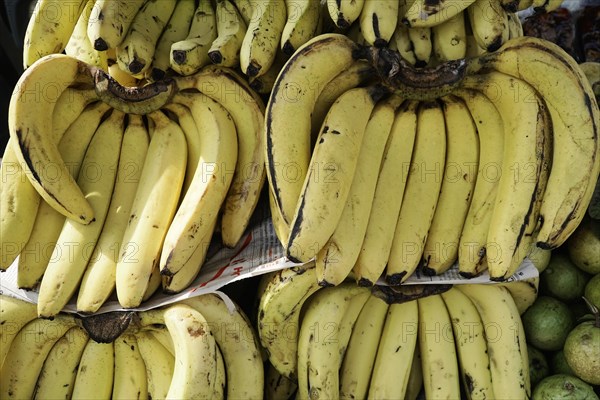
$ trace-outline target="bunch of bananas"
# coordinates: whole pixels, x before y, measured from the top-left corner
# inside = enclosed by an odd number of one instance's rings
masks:
[[[71,314],[59,314],[52,320],[37,318],[36,305],[0,294],[0,338],[2,342],[0,357],[0,397],[4,399],[23,399],[30,398],[49,399],[70,398],[161,399],[168,398],[187,399],[210,398],[219,399],[230,398],[263,399],[263,363],[255,330],[242,310],[236,304],[230,305],[216,295],[210,294],[187,299],[159,309],[129,313],[104,314],[81,319]]]
[[[343,283],[335,287],[320,288],[316,283],[316,273],[313,263],[264,276],[259,289],[261,294],[258,315],[258,335],[268,354],[270,365],[266,378],[266,396],[273,398],[288,398],[297,389],[296,398],[415,399],[423,386],[426,398],[460,399],[463,390],[469,398],[530,398],[529,366],[525,338],[518,308],[508,289],[513,284],[475,285],[411,285],[395,290],[381,285],[370,289],[358,286],[353,282]],[[536,291],[520,291],[530,304],[535,300]]]
[[[117,298],[124,308],[137,307],[161,286],[165,292],[180,292],[195,279],[207,254],[214,232],[219,231],[222,245],[234,248],[246,230],[264,184],[263,104],[241,78],[229,69],[213,66],[194,75],[137,88],[124,89],[103,71],[67,55],[49,55],[39,60],[23,74],[11,99],[9,116],[11,137],[2,161],[1,232],[2,271],[14,263],[18,269],[18,286],[30,289],[40,282],[38,309],[40,316],[49,317],[57,314],[77,291],[77,309],[82,312],[96,312],[116,287]]]
[[[458,260],[461,275],[473,277],[487,269],[492,280],[503,281],[512,275],[535,246],[547,249],[555,248],[566,240],[584,216],[600,172],[600,114],[593,90],[578,64],[559,47],[541,39],[521,37],[509,40],[496,52],[445,63],[436,68],[415,69],[391,49],[359,46],[344,35],[326,34],[313,39],[292,56],[276,80],[266,111],[267,172],[272,214],[278,236],[290,259],[303,263],[315,258],[318,281],[323,285],[339,285],[352,270],[361,285],[373,285],[382,275],[389,285],[400,285],[418,268],[428,276],[443,273]],[[294,135],[290,135],[290,121],[294,122]]]

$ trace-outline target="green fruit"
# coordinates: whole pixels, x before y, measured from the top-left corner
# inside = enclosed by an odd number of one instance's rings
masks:
[[[530,345],[527,346],[529,363],[529,367],[530,381],[532,386],[536,385],[539,382],[544,378],[550,374],[549,366],[545,356],[543,352]]]
[[[522,320],[527,340],[538,349],[546,351],[555,351],[560,350],[563,346],[567,336],[574,325],[574,320],[568,306],[559,300],[546,296],[539,296],[532,306],[523,314]]]
[[[585,288],[584,293],[585,298],[598,308],[600,309],[600,273],[597,274],[589,280]]]
[[[546,269],[549,264],[552,255],[552,251],[539,248],[534,245],[531,251],[527,256],[537,269],[540,274]]]
[[[541,293],[556,298],[565,302],[570,302],[579,299],[583,294],[588,278],[588,276],[583,272],[571,261],[567,255],[555,253],[552,257],[548,266],[540,275],[540,285]]]
[[[551,360],[551,368],[552,374],[563,374],[570,375],[574,376],[575,375],[573,371],[568,364],[564,355],[563,349],[554,354]]]
[[[598,400],[598,397],[591,386],[579,379],[573,376],[558,374],[560,375],[553,375],[545,378],[533,389],[532,400]]]
[[[596,321],[585,321],[574,328],[568,335],[564,345],[564,353],[567,363],[579,378],[593,385],[600,385],[600,324]]]
[[[596,274],[600,273],[600,243],[600,221],[585,218],[569,238],[566,243],[570,258],[577,267],[586,272],[592,274]]]

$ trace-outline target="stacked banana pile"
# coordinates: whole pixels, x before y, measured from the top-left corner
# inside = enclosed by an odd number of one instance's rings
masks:
[[[600,172],[600,112],[591,86],[578,64],[559,47],[541,39],[521,37],[509,40],[496,52],[469,59],[450,61],[431,69],[415,69],[397,53],[385,48],[361,47],[343,35],[326,34],[312,40],[292,56],[276,80],[266,111],[267,178],[269,182],[271,209],[277,234],[290,259],[305,263],[315,258],[318,281],[323,285],[338,285],[352,270],[359,284],[369,286],[382,277],[391,285],[403,284],[418,268],[426,275],[442,274],[457,261],[463,277],[474,277],[487,269],[492,280],[503,281],[512,275],[535,246],[545,249],[555,248],[566,240],[584,216]],[[294,124],[294,135],[289,134],[291,120]]]
[[[218,296],[211,294],[188,299],[159,309],[115,315],[106,314],[82,319],[69,314],[59,314],[52,320],[38,318],[35,305],[0,294],[1,349],[0,358],[1,399],[24,399],[28,398],[49,399],[69,398],[80,399],[104,398],[127,399],[159,399],[170,398],[183,399],[216,398],[263,399],[263,363],[255,330],[242,310],[234,304],[232,308]]]
[[[266,275],[261,282],[261,293],[258,317],[258,331],[261,342],[269,356],[270,367],[266,379],[266,398],[291,398],[296,389],[296,398],[415,399],[424,386],[425,398],[440,398],[459,399],[464,392],[467,398],[530,398],[529,366],[524,333],[518,309],[507,288],[500,285],[432,285],[404,287],[396,291],[386,287],[363,288],[351,282],[334,287],[321,288],[317,285],[314,264]],[[530,292],[529,301],[535,300],[535,292]]]
[[[115,289],[120,304],[126,308],[137,307],[160,287],[167,292],[180,292],[195,279],[205,258],[215,232],[219,231],[222,245],[234,247],[246,230],[264,184],[263,104],[240,77],[228,69],[214,66],[191,76],[126,90],[101,70],[67,55],[49,55],[39,60],[23,74],[12,97],[9,116],[11,137],[2,161],[1,231],[2,269],[16,265],[19,287],[30,289],[39,285],[38,311],[40,316],[51,317],[57,314],[77,291],[77,309],[82,312],[96,312]]]

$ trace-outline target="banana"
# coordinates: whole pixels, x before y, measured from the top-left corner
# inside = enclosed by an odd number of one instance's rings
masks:
[[[37,309],[36,304],[24,301],[4,294],[0,294],[0,367],[3,367],[4,360],[13,340],[25,325],[37,317]]]
[[[401,23],[396,29],[390,43],[390,48],[398,52],[402,58],[410,64],[414,66],[417,61],[414,50],[408,35],[408,28]]]
[[[372,81],[373,77],[376,73],[373,67],[367,61],[360,60],[353,63],[348,67],[342,71],[323,87],[323,89],[317,98],[310,116],[311,120],[311,143],[314,144],[319,133],[326,115],[333,104],[344,92],[357,87],[366,85]]]
[[[191,110],[197,129],[200,140],[199,168],[197,168],[190,184],[190,188],[185,194],[166,233],[160,257],[160,269],[162,275],[168,276],[176,274],[198,246],[202,246],[206,252],[211,238],[209,234],[215,222],[230,185],[237,160],[237,146],[236,127],[231,117],[220,104],[203,94],[198,93],[185,96],[180,94],[175,100],[185,105]]]
[[[320,289],[316,277],[314,263],[310,263],[301,266],[288,268],[277,272],[269,279],[264,292],[260,299],[257,324],[258,336],[262,345],[268,353],[270,363],[284,376],[293,380],[297,380],[296,370],[298,354],[297,340],[299,331],[300,312],[305,301],[314,293]]]
[[[109,59],[109,64],[108,71],[111,78],[112,78],[121,85],[125,87],[137,87],[139,82],[137,78],[122,70],[115,61]]]
[[[265,383],[265,400],[287,400],[292,398],[297,389],[297,384],[290,379],[280,374],[274,366],[269,363],[266,370]]]
[[[518,11],[522,11],[527,9],[533,5],[533,1],[535,0],[519,0],[517,4],[517,9]]]
[[[108,59],[107,52],[101,52],[95,49],[88,37],[87,30],[92,11],[96,3],[96,0],[87,0],[83,10],[65,47],[65,54],[72,56],[82,61],[100,68],[104,70],[108,70]]]
[[[53,320],[35,319],[25,325],[14,338],[4,360],[3,367],[0,371],[0,380],[2,384],[0,388],[0,397],[4,399],[19,399],[32,398],[35,390],[36,383],[45,359],[55,343],[70,329],[76,325],[75,319],[71,316],[65,315],[58,315]]]
[[[218,348],[208,322],[202,314],[190,306],[183,304],[175,304],[163,309],[146,311],[142,317],[142,324],[153,323],[163,323],[167,328],[172,338],[175,351],[175,362],[172,381],[167,394],[167,398],[183,399],[188,398],[200,399],[205,398],[212,398],[216,381]]]
[[[411,301],[389,305],[380,341],[377,350],[370,383],[368,398],[379,398],[383,399],[404,398],[409,378],[412,361],[417,345],[417,333],[419,326],[419,318],[417,301]]]
[[[217,362],[215,379],[214,390],[212,398],[217,399],[225,399],[225,389],[227,384],[226,379],[225,363],[221,351],[217,345],[217,349],[216,362]]]
[[[113,388],[115,364],[114,355],[114,343],[99,343],[90,338],[83,351],[74,384],[72,396],[73,399],[110,399]]]
[[[308,0],[286,0],[287,14],[287,19],[282,31],[280,42],[282,53],[289,57],[304,44],[314,37],[320,35],[321,9],[319,2]]]
[[[422,391],[423,385],[423,373],[421,365],[422,362],[420,354],[419,347],[415,345],[415,351],[414,353],[406,390],[405,396],[405,400],[416,400]]]
[[[168,331],[165,326],[157,326],[147,330],[146,331],[155,339],[174,357],[175,355],[175,350],[174,346],[173,341]]]
[[[515,13],[508,13],[508,21],[509,35],[509,39],[514,39],[512,38],[520,37],[524,35],[523,29],[519,16]]]
[[[339,329],[337,342],[340,356],[338,364],[331,364],[327,365],[323,364],[326,368],[334,367],[337,374],[341,368],[349,343],[354,327],[360,314],[371,294],[369,290],[365,289],[353,297],[344,313],[339,325]],[[347,284],[352,285],[352,282]]]
[[[462,292],[469,297],[477,309],[484,327],[487,344],[493,394],[501,393],[502,397],[518,399],[530,398],[529,365],[527,358],[527,349],[520,316],[518,310],[507,289],[496,285],[476,285],[468,284],[455,286]]]
[[[157,265],[153,265],[148,282],[147,286],[144,292],[142,299],[142,303],[148,301],[157,290],[161,287],[162,281],[162,277],[159,269]]]
[[[364,0],[364,4],[359,18],[362,34],[367,44],[379,47],[386,47],[392,38],[398,22],[399,5],[400,1],[394,0]]]
[[[533,88],[524,81],[499,72],[491,72],[487,74],[467,77],[463,82],[464,87],[482,91],[494,104],[502,116],[504,123],[504,140],[503,173],[498,182],[498,190],[487,236],[486,255],[490,280],[504,280],[514,273],[528,252],[532,241],[539,211],[539,203],[543,196],[549,161],[549,130],[551,126],[545,116],[547,110]]]
[[[552,121],[553,140],[552,165],[540,211],[540,227],[536,238],[537,246],[547,249],[558,247],[564,242],[578,225],[585,214],[600,172],[600,141],[598,137],[600,114],[592,89],[580,68],[572,58],[561,48],[549,42],[530,37],[514,38],[497,53],[483,56],[482,64],[525,81],[535,89],[545,101]],[[572,168],[573,160],[577,160],[578,168]],[[472,71],[480,68],[473,66]]]
[[[193,15],[196,7],[195,0],[178,0],[168,22],[157,41],[150,69],[146,71],[146,76],[150,76],[151,80],[158,81],[164,78],[167,71],[170,67],[170,61],[171,45],[186,38],[189,32]]]
[[[549,13],[559,8],[560,8],[563,3],[564,0],[534,0],[532,6],[533,6],[535,11],[538,12],[542,12]]]
[[[180,302],[189,306],[200,312],[206,318],[226,365],[226,375],[227,389],[226,398],[238,399],[256,399],[263,398],[264,384],[264,374],[262,360],[254,329],[244,312],[237,305],[234,310],[230,310],[224,301],[218,296],[214,294],[207,294],[188,298]]]
[[[401,17],[403,23],[411,27],[432,27],[443,24],[458,15],[462,15],[463,11],[471,7],[476,0],[442,1],[433,2],[426,0],[417,0],[412,2]]]
[[[85,7],[87,0],[77,0],[69,2],[54,0],[38,0],[29,19],[25,33],[23,51],[23,66],[25,70],[45,55],[60,53],[64,50],[70,37],[74,30],[80,15]]]
[[[273,62],[278,48],[280,44],[282,32],[287,21],[287,13],[285,3],[279,0],[252,0],[252,17],[248,25],[242,44],[240,51],[240,66],[243,73],[250,77],[254,77],[262,75],[269,69]]]
[[[517,281],[505,282],[499,283],[499,286],[505,287],[510,293],[516,305],[520,315],[523,315],[528,308],[534,303],[537,298],[540,278],[537,276],[530,279],[525,279]]]
[[[253,6],[251,0],[232,0],[238,11],[242,17],[244,21],[245,24],[248,25],[252,19],[252,10]]]
[[[439,61],[445,61],[461,59],[466,57],[467,47],[467,42],[465,24],[465,19],[462,12],[431,28],[433,46],[433,51]]]
[[[248,89],[241,83],[241,77],[225,67],[207,68],[190,78],[183,78],[177,81],[177,85],[181,90],[192,89],[199,91],[221,104],[231,116],[234,122],[238,136],[238,155],[232,182],[226,197],[220,224],[222,241],[227,247],[233,247],[237,244],[247,228],[251,217],[258,203],[260,194],[265,181],[265,152],[264,148],[265,138],[263,131],[264,117],[264,108],[261,101],[254,96],[252,91]]]
[[[479,154],[479,143],[477,130],[467,107],[460,99],[445,97],[442,104],[443,108],[446,128],[446,160],[438,202],[427,236],[423,252],[423,272],[428,275],[438,275],[448,270],[456,261],[458,254],[458,245],[464,222],[468,212],[477,177]]]
[[[319,284],[324,286],[340,284],[349,274],[356,262],[366,232],[381,164],[386,143],[394,122],[396,109],[402,101],[396,98],[392,100],[381,102],[376,105],[366,126],[364,135],[369,140],[364,140],[359,151],[357,165],[348,196],[338,223],[333,233],[324,246],[318,253],[315,261],[317,277]]]
[[[50,261],[66,218],[46,202],[41,202],[37,210],[31,234],[20,255],[18,262],[17,283],[19,287],[29,289],[38,284]],[[58,145],[58,149],[62,159],[69,168],[72,175],[76,177],[79,173],[87,149],[101,121],[110,108],[107,104],[96,102],[86,107],[72,124],[67,129]]]
[[[361,15],[364,6],[365,0],[327,0],[327,6],[330,17],[338,28],[345,29],[349,28]]]
[[[148,115],[155,125],[149,131],[151,137],[135,196],[132,204],[127,226],[124,232],[116,268],[116,291],[119,302],[123,308],[137,307],[142,301],[153,269],[159,262],[162,245],[166,234],[177,208],[185,172],[187,153],[187,147],[184,134],[180,126],[158,111]]]
[[[52,126],[52,114],[60,94],[69,86],[75,83],[92,83],[87,64],[65,55],[55,54],[42,58],[23,73],[16,85],[17,89],[11,97],[8,114],[10,135],[14,141],[14,150],[30,181],[46,202],[65,216],[85,224],[93,220],[93,210],[68,170],[61,157],[56,145],[50,136],[41,133]],[[52,168],[52,177],[48,168]]]
[[[269,208],[271,215],[271,220],[275,232],[279,242],[283,248],[287,242],[289,235],[289,226],[284,220],[281,214],[280,210],[275,203],[274,196],[269,189],[268,199],[269,197]]]
[[[479,140],[479,161],[475,187],[473,191],[471,203],[464,222],[458,245],[459,272],[463,277],[470,278],[478,275],[488,266],[485,258],[487,237],[498,188],[498,182],[502,173],[504,141],[504,124],[502,116],[492,102],[480,92],[459,90],[455,92],[465,103],[477,128]]]
[[[105,222],[80,284],[77,299],[77,310],[81,312],[93,313],[99,309],[113,292],[115,285],[116,268],[123,235],[129,219],[130,213],[148,148],[149,138],[141,116],[129,114],[121,145],[115,184]]]
[[[34,398],[39,399],[66,399],[71,398],[79,363],[85,347],[89,339],[89,337],[81,327],[72,327],[66,334],[56,341],[45,360],[41,371],[37,381]]]
[[[269,95],[281,70],[289,58],[282,52],[284,51],[279,50],[276,55],[275,59],[273,63],[267,72],[259,76],[255,77],[248,78],[248,83],[251,88],[255,91],[260,94]]]
[[[479,47],[490,52],[494,52],[499,49],[501,45],[509,39],[508,20],[508,14],[502,7],[500,1],[496,0],[476,0],[472,5],[467,8],[468,17],[474,38]]]
[[[145,365],[147,381],[148,397],[154,399],[165,399],[171,383],[174,368],[175,358],[158,340],[154,338],[150,332],[141,330],[135,334],[139,352]]]
[[[121,334],[114,342],[114,377],[112,394],[112,398],[133,399],[133,398],[142,399],[148,399],[148,392],[146,370],[146,366],[139,351],[136,337],[132,334]]]
[[[135,16],[125,36],[120,44],[116,48],[117,63],[120,69],[127,72],[132,75],[139,76],[145,73],[150,67],[158,41],[174,10],[176,4],[176,0],[147,0]]]
[[[337,225],[343,210],[355,172],[358,157],[368,121],[375,104],[385,93],[382,88],[376,86],[368,88],[359,88],[350,90],[341,95],[332,106],[323,123],[310,163],[309,168],[290,227],[290,236],[286,248],[288,259],[304,262],[310,261],[323,248]]]
[[[456,399],[460,398],[460,389],[458,363],[455,347],[455,340],[452,329],[452,322],[441,295],[434,295],[418,299],[418,325],[419,347],[422,360],[423,378],[426,398],[435,398]]]
[[[286,64],[275,83],[267,106],[265,118],[265,130],[267,150],[266,155],[266,172],[271,191],[275,196],[275,203],[281,211],[284,221],[289,224],[292,219],[308,169],[311,155],[311,114],[317,99],[327,83],[354,62],[353,54],[356,48],[355,43],[341,34],[325,34],[306,42]],[[294,121],[295,135],[289,135],[289,121]],[[289,160],[294,160],[293,165]]]
[[[339,368],[343,359],[339,348],[341,322],[356,296],[368,293],[368,289],[359,287],[352,283],[347,283],[334,287],[324,288],[312,296],[306,308],[300,329],[298,341],[298,399],[317,398],[339,398]]]
[[[106,152],[106,149],[120,149],[124,128],[124,114],[114,109],[111,115],[99,125],[97,130],[88,147],[80,169],[77,181],[83,192],[88,198],[95,212],[95,220],[87,225],[82,225],[78,222],[67,219],[62,228],[40,285],[38,296],[38,314],[43,317],[51,317],[59,313],[76,291],[78,287],[101,231],[107,214],[114,185],[120,151]]]
[[[420,68],[427,66],[430,62],[433,52],[433,47],[431,35],[432,29],[427,27],[423,28],[413,28],[409,27],[407,30],[408,37],[411,49],[414,54],[415,60],[415,67]]]
[[[442,176],[445,165],[446,146],[447,148],[444,115],[442,109],[436,102],[425,102],[420,104],[417,116],[417,131],[412,158],[409,167],[402,203],[396,225],[388,261],[385,279],[390,285],[397,285],[406,280],[415,270],[421,260],[428,231],[434,216],[442,182]]]
[[[357,399],[366,397],[368,391],[376,356],[388,310],[388,304],[378,297],[371,295],[366,302],[357,319],[350,338],[343,360],[340,370],[340,398]]]
[[[477,309],[468,297],[455,287],[441,294],[452,321],[452,328],[456,344],[456,349],[460,366],[460,374],[468,399],[485,399],[494,398],[493,384],[490,372],[490,364],[484,326],[478,313]]]
[[[397,221],[404,195],[408,172],[412,157],[417,128],[417,112],[418,102],[405,102],[397,112],[386,146],[377,182],[367,228],[357,261],[353,268],[358,284],[365,286],[373,286],[382,274],[388,261]]]
[[[89,20],[88,29],[88,37],[96,50],[101,51],[105,51],[115,48],[121,43],[128,31],[138,11],[145,4],[146,0],[97,0]]]
[[[217,2],[216,6],[217,30],[217,36],[208,50],[208,56],[213,64],[218,64],[227,67],[235,67],[239,65],[242,43],[247,30],[246,24],[234,5],[228,0],[222,0]]]
[[[194,74],[201,68],[211,62],[208,53],[210,46],[217,37],[217,23],[214,9],[210,0],[200,0],[193,17],[187,37],[183,40],[175,42],[171,45],[170,58],[170,67],[178,74],[186,76]]]

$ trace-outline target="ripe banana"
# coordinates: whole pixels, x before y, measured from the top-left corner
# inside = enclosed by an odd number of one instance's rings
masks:
[[[170,67],[170,61],[171,45],[176,42],[183,40],[187,37],[196,6],[195,0],[178,0],[167,24],[161,34],[157,42],[152,61],[151,68],[145,72],[148,78],[148,73],[151,80],[156,81],[163,79],[167,71]]]
[[[423,373],[421,365],[422,361],[421,359],[419,347],[415,345],[415,351],[414,353],[406,390],[405,395],[405,400],[416,400],[422,391],[423,385]]]
[[[460,368],[460,373],[464,388],[468,391],[467,395],[469,399],[480,398],[494,398],[492,378],[490,372],[490,363],[485,333],[485,327],[481,320],[477,309],[468,297],[455,287],[441,294],[451,319]]]
[[[66,218],[46,202],[41,202],[38,208],[30,237],[21,252],[18,262],[17,284],[21,288],[30,289],[37,285],[45,271],[52,256],[53,252]],[[100,101],[86,107],[72,124],[67,129],[58,145],[58,149],[63,161],[68,167],[72,176],[77,177],[86,151],[102,120],[110,107]]]
[[[314,37],[320,35],[321,9],[319,2],[308,0],[286,0],[287,19],[282,31],[280,42],[282,53],[289,57],[304,44]]]
[[[496,71],[488,74],[467,77],[463,81],[464,87],[481,91],[492,101],[503,117],[504,125],[504,142],[503,173],[498,182],[498,191],[487,236],[486,255],[490,279],[495,280],[504,280],[514,273],[528,252],[537,223],[539,208],[536,204],[541,200],[546,182],[546,172],[551,155],[546,150],[549,146],[548,130],[550,126],[544,116],[547,111],[541,100],[532,87],[521,80]]]
[[[65,54],[72,56],[82,61],[108,71],[108,57],[107,52],[103,51],[101,52],[95,49],[91,41],[89,40],[87,30],[92,11],[96,3],[96,0],[87,0],[83,10],[65,47]]]
[[[557,9],[562,5],[564,0],[534,0],[532,6],[533,6],[535,11],[538,12],[542,12],[549,13]]]
[[[234,4],[238,10],[244,21],[246,25],[248,25],[252,19],[252,10],[253,6],[251,0],[232,0]]]
[[[461,59],[466,57],[467,43],[464,14],[461,12],[456,15],[448,19],[442,23],[436,25],[431,28],[433,47],[433,51],[438,61],[444,62],[445,61]]]
[[[187,37],[183,40],[175,42],[171,45],[170,58],[170,67],[177,73],[185,76],[194,74],[201,68],[211,62],[208,55],[208,51],[212,43],[217,38],[217,23],[214,9],[210,0],[200,0],[193,17]]]
[[[289,57],[285,55],[282,50],[278,50],[275,59],[273,63],[267,72],[261,75],[256,77],[248,78],[248,83],[251,88],[255,91],[260,94],[269,95],[281,70],[287,61]]]
[[[389,47],[398,52],[402,58],[410,64],[416,66],[417,60],[414,47],[409,37],[408,32],[409,28],[401,23],[396,29],[393,36]],[[420,62],[418,66],[423,67],[422,62]]]
[[[81,14],[86,4],[87,0],[78,0],[67,2],[55,0],[37,0],[25,32],[23,52],[23,66],[25,70],[41,58],[50,54],[61,53],[65,48]]]
[[[71,398],[80,360],[89,337],[83,329],[79,327],[72,327],[66,334],[56,341],[45,360],[36,384],[35,394],[34,399],[66,399]]]
[[[4,399],[19,399],[32,398],[35,390],[36,383],[45,359],[55,343],[70,329],[76,325],[75,319],[68,315],[58,315],[53,320],[49,320],[37,318],[26,324],[14,338],[6,355],[0,374],[0,380],[2,384],[0,388],[0,397]]]
[[[417,344],[417,332],[419,328],[419,318],[417,301],[413,300],[402,303],[391,304],[388,309],[381,337],[377,351],[370,382],[368,398],[395,399],[404,398],[409,378],[413,358]]]
[[[318,253],[315,261],[317,277],[320,285],[327,286],[340,284],[349,274],[357,260],[366,231],[378,177],[386,143],[394,122],[395,112],[401,100],[394,97],[390,100],[378,103],[375,107],[366,126],[364,136],[369,139],[363,141],[358,156],[358,160],[354,177],[350,186],[349,193],[338,223],[333,233],[324,246]]]
[[[316,101],[328,82],[354,62],[353,53],[356,48],[355,44],[345,36],[337,34],[324,34],[306,43],[290,59],[281,72],[273,88],[265,115],[265,129],[267,150],[266,155],[266,171],[271,191],[274,195],[275,204],[281,211],[284,221],[289,224],[292,220],[308,169],[311,155],[311,120],[310,116]],[[289,124],[291,120],[295,121],[295,135],[289,135]]]
[[[412,159],[410,163],[402,203],[396,225],[387,266],[385,280],[392,285],[398,285],[406,280],[415,270],[421,260],[423,249],[438,201],[441,186],[446,154],[446,134],[444,116],[441,106],[434,102],[425,102],[420,104],[417,115],[417,130]]]
[[[505,282],[498,284],[501,286],[505,287],[510,293],[516,305],[520,315],[523,315],[526,310],[537,300],[540,276],[535,277],[530,279],[525,279],[517,281]]]
[[[343,359],[339,347],[341,322],[355,297],[368,292],[367,288],[361,288],[352,283],[348,283],[334,287],[324,288],[313,295],[308,304],[301,323],[298,341],[298,399],[319,398],[325,398],[330,399],[339,397],[339,368]]]
[[[462,15],[463,11],[471,7],[475,0],[445,1],[433,2],[426,0],[416,0],[408,7],[404,15],[401,14],[402,22],[411,27],[431,27],[443,24],[447,21],[458,15]]]
[[[456,261],[458,253],[458,245],[464,222],[468,212],[476,180],[479,157],[479,143],[477,130],[467,107],[460,99],[445,96],[442,103],[446,128],[446,159],[438,203],[427,236],[423,252],[423,272],[428,275],[438,275],[448,270]]]
[[[141,76],[150,67],[158,41],[174,10],[176,4],[176,0],[147,0],[141,8],[136,14],[125,36],[120,44],[116,48],[117,63],[121,69],[135,76]]]
[[[592,89],[580,68],[566,52],[556,45],[533,37],[514,38],[496,53],[484,56],[483,65],[523,80],[533,87],[544,100],[552,121],[553,140],[552,165],[546,191],[543,197],[540,213],[540,227],[536,237],[537,245],[546,249],[558,247],[568,238],[584,216],[600,172],[600,153],[599,127],[600,114]],[[577,160],[578,168],[572,168],[573,160]],[[481,68],[473,66],[473,70]]]
[[[287,20],[285,2],[278,0],[252,0],[252,17],[248,25],[242,44],[240,51],[240,66],[243,73],[250,77],[260,76],[268,70],[274,61],[277,50],[279,48],[282,32]]]
[[[279,373],[276,368],[269,364],[266,371],[265,384],[265,400],[285,400],[293,398],[293,396],[297,389],[297,384],[293,381]]]
[[[380,87],[351,89],[341,95],[331,107],[323,123],[309,166],[309,171],[306,177],[290,227],[290,236],[288,240],[286,252],[289,259],[306,262],[317,255],[334,231],[342,213],[352,183],[365,130],[374,106],[384,93]]]
[[[133,399],[133,398],[142,399],[148,399],[148,392],[146,370],[146,366],[139,351],[136,337],[132,334],[121,334],[114,342],[114,378],[113,383],[112,398]]]
[[[427,66],[430,62],[433,52],[433,48],[431,36],[432,29],[427,27],[421,28],[415,28],[409,27],[407,30],[408,38],[412,52],[414,53],[416,67],[421,68]]]
[[[299,325],[301,309],[305,301],[314,293],[320,289],[316,277],[314,263],[288,268],[277,272],[269,279],[264,292],[259,301],[257,329],[259,337],[262,345],[268,353],[270,363],[285,377],[296,380],[297,376],[296,370],[298,354],[298,341]]]
[[[88,36],[95,49],[99,51],[105,51],[115,48],[120,44],[127,33],[137,13],[147,0],[96,0],[96,2],[89,20],[88,31]]]
[[[502,174],[503,167],[504,141],[504,124],[502,116],[494,105],[486,96],[479,92],[462,90],[455,92],[466,104],[476,126],[479,139],[479,162],[475,186],[470,206],[464,222],[459,242],[458,252],[459,272],[463,277],[470,278],[478,275],[488,266],[485,258],[487,238],[498,188],[498,182]]]
[[[348,29],[353,23],[356,20],[361,16],[365,1],[366,0],[357,0],[353,1],[349,0],[327,0],[327,6],[329,14],[336,26],[342,29]]]
[[[77,183],[95,211],[95,218],[93,222],[83,226],[78,222],[67,219],[64,224],[41,282],[38,295],[38,314],[43,317],[51,317],[59,313],[76,291],[78,287],[90,257],[100,235],[108,210],[113,190],[120,151],[113,151],[107,152],[106,149],[120,149],[124,128],[124,114],[114,109],[111,115],[99,125],[97,130],[89,144],[78,175]]]
[[[396,28],[398,21],[399,1],[395,0],[364,0],[364,4],[359,18],[362,34],[367,44],[379,47],[386,47],[390,41]]]
[[[357,282],[364,286],[371,286],[375,284],[382,274],[387,263],[392,245],[397,221],[404,195],[408,172],[412,157],[417,127],[417,102],[406,102],[398,109],[386,146],[380,169],[366,232],[363,241],[357,261],[353,269]]]
[[[180,127],[159,111],[148,115],[155,124],[150,130],[150,142],[129,217],[123,238],[116,269],[116,292],[121,306],[127,308],[137,307],[141,303],[154,267],[159,261],[161,248],[168,228],[176,211],[184,178],[187,153],[185,137]]]
[[[340,398],[366,398],[370,383],[378,347],[389,307],[387,303],[378,297],[371,295],[366,302],[357,319],[354,327],[346,350],[340,370]]]
[[[470,25],[472,30],[473,36],[479,47],[491,52],[495,52],[504,43],[509,39],[508,18],[507,12],[501,6],[500,1],[496,0],[477,0],[471,5],[467,9]]]
[[[115,363],[114,360],[114,343],[100,343],[90,339],[87,343],[83,351],[80,361],[73,389],[72,398],[77,399],[89,399],[93,398],[106,399],[111,398],[113,387]]]
[[[175,355],[175,351],[173,341],[168,331],[165,326],[155,326],[146,330],[150,335],[154,338],[174,357]]]
[[[455,341],[452,329],[452,322],[441,295],[434,295],[418,299],[418,326],[419,346],[422,363],[425,396],[429,399],[437,398],[456,399],[460,398],[460,390],[458,361],[456,356]]]
[[[518,310],[507,289],[496,285],[456,285],[458,289],[470,298],[477,309],[484,327],[487,344],[493,394],[501,393],[504,398],[529,398],[530,394],[529,373],[529,364],[527,360],[527,347]]]
[[[517,13],[508,13],[508,21],[509,35],[509,39],[514,39],[512,38],[520,37],[524,35],[523,28],[519,17]]]
[[[135,333],[138,349],[145,365],[147,381],[148,397],[154,399],[161,399],[166,398],[173,376],[175,358],[150,332],[143,330]]]
[[[4,294],[0,294],[0,367],[3,367],[5,358],[8,352],[12,342],[16,336],[26,324],[33,320],[37,317],[37,309],[36,304],[24,301]]]
[[[234,310],[230,310],[224,301],[215,294],[207,294],[186,299],[181,302],[193,308],[206,318],[226,365],[226,373],[227,391],[226,398],[255,399],[263,398],[264,384],[264,375],[263,366],[256,334],[252,325],[242,310],[237,305]]]
[[[199,245],[207,252],[210,241],[209,231],[216,221],[222,204],[229,188],[237,160],[237,138],[235,125],[231,117],[221,105],[207,96],[198,93],[187,96],[181,95],[175,100],[181,102],[191,110],[197,129],[200,140],[200,163],[190,184],[190,188],[185,194],[167,231],[161,252],[160,263],[161,274],[167,276],[176,274]]]
[[[216,12],[217,36],[212,43],[208,51],[208,56],[213,64],[218,64],[227,67],[235,67],[239,65],[240,57],[240,52],[243,40],[247,31],[246,24],[234,5],[228,0],[217,1],[216,8]]]
[[[83,276],[79,288],[77,300],[77,311],[91,313],[96,312],[104,303],[112,293],[115,287],[116,268],[124,232],[128,222],[132,205],[138,185],[147,151],[149,142],[148,133],[141,116],[129,114],[122,141],[115,184],[112,194],[109,207],[104,225]]]

